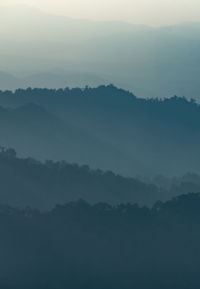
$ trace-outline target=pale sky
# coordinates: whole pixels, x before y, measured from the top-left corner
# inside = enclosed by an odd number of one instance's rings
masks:
[[[110,21],[113,20],[124,21],[139,24],[158,25],[168,25],[182,22],[193,21],[200,21],[200,0],[0,0],[0,4],[5,5],[27,4],[51,13],[65,15],[74,18],[83,18],[95,20],[106,20]]]

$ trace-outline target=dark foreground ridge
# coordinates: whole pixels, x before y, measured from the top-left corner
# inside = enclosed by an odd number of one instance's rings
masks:
[[[49,212],[43,213],[28,208],[23,210],[16,209],[6,206],[0,206],[0,253],[1,257],[0,262],[1,272],[0,287],[12,289],[63,289],[67,288],[86,289],[94,288],[103,289],[130,289],[134,288],[149,289],[172,288],[181,289],[185,288],[196,289],[200,287],[200,255],[199,251],[200,237],[200,194],[190,194],[181,196],[165,203],[156,203],[152,209],[138,207],[138,205],[124,204],[113,206],[103,203],[90,205],[84,201],[72,202],[62,206],[58,206]]]

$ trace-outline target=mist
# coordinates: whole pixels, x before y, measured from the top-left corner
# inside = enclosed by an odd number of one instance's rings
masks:
[[[147,26],[116,22],[93,22],[86,20],[76,20],[66,17],[47,14],[39,10],[24,6],[0,8],[1,52],[0,58],[1,64],[0,84],[2,89],[16,89],[20,87],[25,88],[30,86],[37,87],[59,88],[68,86],[72,87],[76,86],[85,87],[86,85],[95,86],[112,83],[125,89],[129,89],[138,96],[145,97],[169,97],[177,95],[198,99],[200,94],[198,75],[199,73],[200,23],[190,23],[158,28],[154,28]]]
[[[138,24],[144,24],[152,26],[156,26],[171,25],[183,22],[192,21],[199,21],[200,17],[198,12],[200,9],[200,4],[198,0],[181,0],[172,1],[170,0],[123,0],[125,1],[119,0],[79,0],[74,1],[72,0],[61,0],[57,1],[49,0],[1,0],[0,4],[9,5],[20,5],[18,4],[29,5],[38,8],[46,12],[70,17],[78,19],[85,19],[99,21],[120,21]]]
[[[200,89],[199,81],[200,69],[200,2],[195,0],[101,0],[53,0],[0,0],[0,234],[0,288],[7,289],[175,289],[200,289],[200,256],[199,252],[200,234]]]

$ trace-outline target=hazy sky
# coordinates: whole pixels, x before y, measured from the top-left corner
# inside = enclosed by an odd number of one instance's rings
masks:
[[[64,15],[75,18],[84,18],[96,20],[121,20],[134,23],[157,25],[165,25],[188,21],[200,21],[200,0],[0,0],[0,4],[16,4],[20,3],[34,6],[46,11]]]

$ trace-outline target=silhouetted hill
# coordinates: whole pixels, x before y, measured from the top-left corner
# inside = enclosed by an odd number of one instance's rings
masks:
[[[166,174],[171,176],[200,171],[199,147],[200,143],[200,107],[195,101],[175,96],[168,99],[144,99],[138,98],[129,92],[110,85],[93,88],[81,88],[52,90],[44,89],[32,89],[0,92],[0,105],[13,108],[30,103],[34,103],[43,107],[62,122],[61,126],[65,128],[61,130],[59,124],[48,126],[50,134],[47,141],[40,135],[35,132],[35,137],[39,141],[43,140],[44,146],[37,152],[30,142],[25,151],[22,140],[16,147],[17,140],[13,136],[12,141],[2,142],[5,146],[16,148],[21,155],[32,156],[37,158],[62,159],[83,164],[87,164],[94,168],[108,169],[127,176]],[[19,125],[15,133],[22,133]],[[65,145],[66,138],[71,145]],[[34,115],[31,121],[36,121]],[[8,132],[12,134],[12,128]]]
[[[0,203],[15,206],[31,206],[35,208],[39,208],[46,209],[51,208],[57,204],[62,204],[66,202],[82,198],[92,203],[97,202],[107,202],[111,204],[115,204],[123,202],[137,202],[141,204],[146,204],[150,205],[159,199],[164,200],[168,199],[169,195],[152,184],[146,184],[136,179],[122,177],[111,172],[104,172],[100,170],[90,170],[88,166],[79,166],[75,164],[70,164],[63,161],[59,162],[47,161],[43,163],[30,158],[24,159],[17,158],[14,150],[5,150],[4,148],[0,154]]]
[[[199,270],[200,264],[199,244],[200,240],[200,194],[190,194],[178,197],[166,203],[157,203],[151,210],[145,207],[141,208],[137,205],[123,204],[114,207],[104,203],[90,205],[84,201],[72,202],[62,206],[57,206],[49,212],[43,213],[28,208],[19,210],[8,206],[0,206],[0,253],[2,257],[0,261],[1,271],[0,288],[21,289],[32,288],[62,289],[66,288],[79,289],[91,288],[106,289],[130,289],[135,288],[139,289],[184,288],[197,289],[200,284]]]
[[[196,193],[200,192],[200,175],[194,174],[188,174],[182,177],[170,179],[162,176],[158,176],[151,180],[145,181],[135,178],[125,178],[110,171],[104,172],[101,170],[92,170],[86,165],[80,166],[76,164],[71,164],[64,161],[56,162],[49,160],[43,163],[31,158],[24,159],[17,157],[15,150],[1,148],[0,159],[0,204],[6,204],[14,206],[31,206],[35,208],[47,209],[51,208],[57,204],[63,204],[72,200],[83,199],[91,203],[100,202],[106,202],[110,204],[118,204],[122,202],[130,202],[150,206],[158,200],[163,201],[169,200],[172,196],[178,196],[184,193]]]
[[[134,170],[143,171],[142,165],[130,158],[125,152],[121,151],[110,144],[91,133],[85,128],[80,128],[69,120],[65,120],[38,104],[33,101],[26,103],[26,94],[22,106],[18,106],[13,109],[0,108],[0,143],[4,146],[9,147],[13,147],[18,151],[20,155],[28,157],[30,156],[44,160],[48,159],[61,160],[65,159],[66,161],[82,164],[88,164],[95,168],[101,168],[105,170],[112,169],[119,172],[120,170],[116,170],[117,167],[131,171]]]

